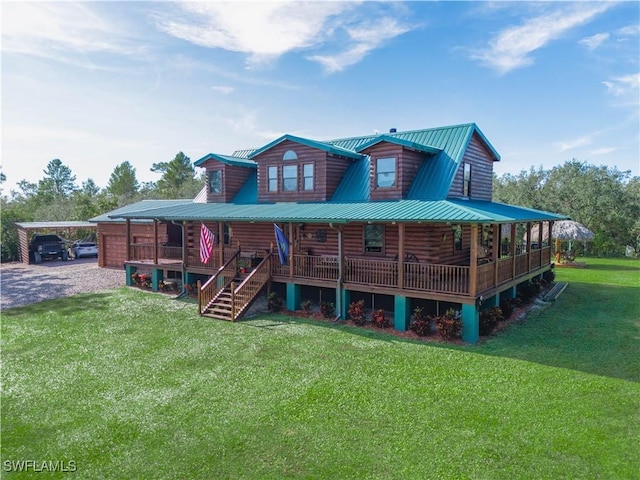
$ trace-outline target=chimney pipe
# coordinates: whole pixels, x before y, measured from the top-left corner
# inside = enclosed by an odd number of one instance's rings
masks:
[[[389,133],[396,133],[397,131],[397,129],[395,128],[390,128]]]

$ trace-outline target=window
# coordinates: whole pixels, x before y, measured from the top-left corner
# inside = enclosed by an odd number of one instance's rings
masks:
[[[381,225],[366,225],[364,229],[364,249],[365,253],[382,253],[384,244],[384,227]]]
[[[470,194],[471,169],[471,164],[467,163],[464,163],[463,182],[463,196],[467,198]]]
[[[209,171],[208,177],[209,175],[209,193],[216,194],[222,194],[222,171],[219,170]]]
[[[284,153],[283,158],[284,161],[293,160],[297,160],[298,158],[296,152],[292,150],[288,150]]]
[[[462,227],[459,225],[455,225],[451,228],[453,229],[454,251],[455,252],[463,251],[462,250],[463,236],[462,231]]]
[[[379,158],[376,162],[376,186],[384,188],[395,187],[396,183],[396,158]]]
[[[303,186],[304,190],[309,191],[314,190],[314,164],[303,164]]]
[[[283,191],[289,192],[293,191],[297,191],[297,165],[288,165],[282,167],[283,187]]]
[[[229,223],[225,222],[223,226],[223,239],[224,245],[230,245],[231,243],[231,236],[230,234],[231,232]],[[219,243],[219,239],[218,237],[218,241]]]
[[[268,191],[271,192],[277,192],[278,190],[278,168],[274,166],[269,166],[268,169]]]

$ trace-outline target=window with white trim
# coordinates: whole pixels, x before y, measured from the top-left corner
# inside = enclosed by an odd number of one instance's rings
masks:
[[[376,161],[376,186],[382,188],[390,188],[396,186],[396,159],[392,157],[388,158],[378,158]]]
[[[284,165],[282,169],[283,191],[288,192],[297,191],[298,187],[298,179],[297,177],[298,169],[297,165]]]
[[[274,166],[267,167],[268,179],[268,192],[278,192],[278,167]]]
[[[314,164],[303,164],[303,187],[305,191],[314,191]]]
[[[222,194],[222,171],[218,170],[213,170],[215,171],[210,171],[208,175],[209,179],[209,193],[214,194]]]

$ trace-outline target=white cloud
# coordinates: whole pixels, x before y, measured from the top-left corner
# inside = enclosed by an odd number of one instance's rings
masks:
[[[140,55],[145,49],[135,41],[126,30],[114,22],[110,22],[93,10],[91,4],[72,2],[11,2],[3,3],[2,40],[2,52],[24,54],[53,59],[61,62],[94,69],[99,67],[86,59],[82,59],[82,55],[90,53],[106,53],[122,55]]]
[[[588,50],[592,51],[596,49],[607,40],[611,37],[609,33],[600,33],[581,39],[578,43],[585,46]]]
[[[199,46],[222,49],[247,54],[247,68],[264,67],[286,53],[324,47],[346,32],[346,48],[341,45],[341,53],[335,54],[311,55],[306,57],[323,65],[327,71],[333,72],[341,70],[360,61],[367,53],[378,47],[386,40],[406,32],[410,28],[400,25],[399,21],[387,15],[380,19],[372,18],[380,15],[371,9],[367,10],[366,21],[359,20],[354,13],[361,2],[302,2],[290,1],[239,3],[214,2],[182,2],[177,4],[179,12],[165,11],[156,15],[158,28],[166,33]]]
[[[584,136],[579,138],[567,141],[556,142],[553,144],[559,152],[563,152],[585,146],[589,145],[593,142],[590,136]]]
[[[235,87],[220,85],[222,86],[213,86],[212,89],[213,90],[222,94],[227,95],[235,91]]]
[[[630,25],[617,29],[616,34],[620,36],[636,36],[640,35],[640,25]]]
[[[348,48],[337,54],[331,55],[317,55],[309,56],[308,58],[323,65],[327,73],[335,73],[361,61],[368,53],[378,48],[387,40],[403,34],[409,31],[410,27],[400,24],[397,20],[390,18],[384,18],[374,24],[362,25],[347,30],[347,34],[351,40],[351,44]]]
[[[604,147],[602,148],[596,149],[591,151],[590,154],[593,155],[605,155],[613,152],[616,151],[616,147]]]
[[[614,96],[619,97],[629,95],[637,96],[640,85],[640,73],[636,73],[618,77],[614,77],[609,80],[601,82],[607,87],[607,92]]]
[[[530,54],[543,47],[553,40],[558,38],[570,29],[588,22],[596,16],[609,8],[614,4],[601,3],[597,4],[585,3],[572,3],[567,6],[563,6],[549,13],[525,20],[522,25],[509,27],[502,31],[490,41],[487,48],[473,53],[472,57],[504,74],[512,70],[534,64],[534,59]]]

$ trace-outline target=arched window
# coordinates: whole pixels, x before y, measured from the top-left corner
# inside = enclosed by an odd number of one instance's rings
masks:
[[[284,161],[293,160],[297,160],[298,158],[296,153],[292,150],[288,150],[284,153],[283,158]]]

